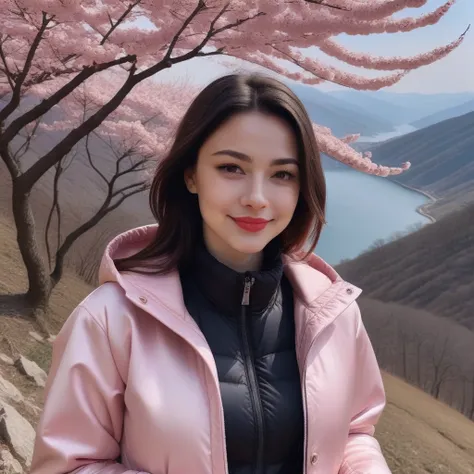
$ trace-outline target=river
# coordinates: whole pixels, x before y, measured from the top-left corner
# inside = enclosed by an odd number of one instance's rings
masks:
[[[315,252],[333,266],[342,260],[354,258],[367,249],[378,239],[387,239],[397,232],[404,232],[416,225],[424,225],[430,223],[429,219],[418,213],[416,209],[430,201],[425,195],[405,188],[385,178],[369,175],[349,169],[325,170],[328,192],[327,217],[328,224],[324,229]],[[396,135],[407,133],[407,129],[401,127]],[[383,139],[390,138],[385,133]],[[361,137],[360,141],[369,141]]]

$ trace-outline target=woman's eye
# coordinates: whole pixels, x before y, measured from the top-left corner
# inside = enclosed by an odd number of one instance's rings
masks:
[[[218,169],[223,171],[227,173],[237,173],[241,172],[241,170],[237,165],[227,164],[225,165],[218,166]]]
[[[274,174],[277,179],[287,180],[290,180],[295,178],[295,176],[294,174],[287,171],[280,171]]]

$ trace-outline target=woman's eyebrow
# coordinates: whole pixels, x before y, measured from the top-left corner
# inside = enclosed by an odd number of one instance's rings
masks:
[[[227,155],[246,162],[250,162],[252,161],[251,157],[244,153],[235,150],[227,149],[223,149],[213,153],[214,156],[223,155]],[[298,166],[299,163],[297,159],[293,158],[279,158],[272,160],[271,165],[280,165],[293,164]]]

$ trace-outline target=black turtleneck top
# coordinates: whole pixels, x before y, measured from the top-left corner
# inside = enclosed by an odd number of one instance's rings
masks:
[[[199,244],[192,263],[180,271],[184,300],[188,311],[198,324],[210,347],[216,362],[224,411],[224,417],[229,474],[302,474],[303,467],[304,422],[300,379],[295,350],[295,332],[292,288],[283,273],[283,265],[277,242],[272,242],[265,248],[262,269],[258,271],[238,273],[219,262],[208,252],[203,243]]]

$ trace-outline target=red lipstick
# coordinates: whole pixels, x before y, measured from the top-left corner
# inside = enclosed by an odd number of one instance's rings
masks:
[[[241,217],[237,218],[232,218],[236,224],[244,230],[251,232],[258,232],[264,229],[270,221],[265,219],[248,217]]]

